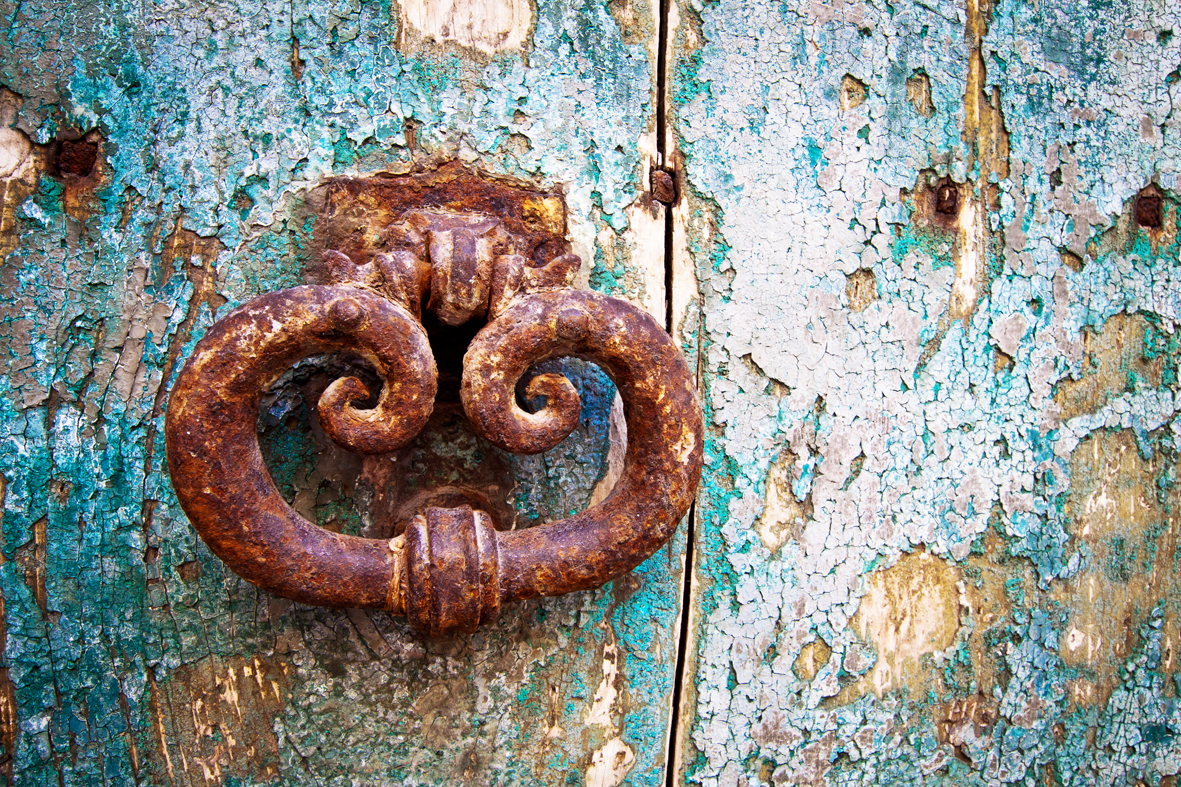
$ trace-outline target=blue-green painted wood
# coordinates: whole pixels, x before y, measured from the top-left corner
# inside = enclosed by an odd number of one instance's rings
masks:
[[[219,313],[262,292],[299,283],[314,243],[305,192],[330,175],[391,170],[459,158],[489,172],[564,188],[574,241],[597,288],[644,298],[626,212],[645,188],[640,139],[654,128],[652,20],[645,9],[591,2],[538,2],[525,50],[494,54],[431,41],[398,48],[399,7],[386,2],[121,2],[102,4],[38,0],[6,5],[0,57],[5,148],[24,163],[6,176],[0,271],[0,466],[4,487],[0,578],[4,625],[0,739],[9,780],[21,785],[580,784],[619,761],[630,785],[661,785],[676,651],[683,534],[629,577],[597,592],[513,606],[491,630],[449,642],[427,643],[388,615],[295,607],[243,583],[208,553],[179,510],[163,469],[162,406],[176,367]],[[584,401],[584,427],[551,454],[516,462],[518,507],[524,517],[557,517],[582,507],[606,469],[612,387],[600,373],[575,370]],[[309,433],[306,402],[277,403],[263,431],[278,482],[320,519],[348,518],[353,479]],[[102,139],[97,175],[84,183],[57,178],[50,160],[54,141],[92,130]]]
[[[689,707],[680,737],[686,782],[711,785],[1173,785],[1181,765],[1178,647],[1177,320],[1181,318],[1177,224],[1181,151],[1177,116],[1180,9],[1164,0],[917,3],[719,0],[683,3],[674,71],[674,119],[687,170],[689,247],[700,281],[700,346],[712,443],[697,518]],[[1152,183],[1163,200],[1162,228],[1137,223],[1137,195]],[[941,218],[925,186],[947,176],[957,184],[959,203]]]

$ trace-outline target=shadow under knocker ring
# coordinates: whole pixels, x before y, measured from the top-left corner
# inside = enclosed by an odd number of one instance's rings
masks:
[[[171,394],[165,426],[169,471],[181,505],[207,545],[236,573],[266,590],[293,600],[321,606],[385,608],[433,636],[474,629],[494,618],[503,603],[597,587],[635,567],[665,543],[689,508],[700,476],[703,453],[703,417],[690,371],[673,341],[647,313],[621,300],[569,287],[580,260],[567,254],[531,268],[497,218],[421,211],[408,220],[404,247],[359,266],[338,251],[324,255],[330,284],[300,286],[263,295],[234,310],[210,328],[182,369]],[[477,434],[509,452],[535,453],[551,449],[573,431],[579,420],[580,397],[561,374],[539,374],[528,383],[526,394],[546,401],[536,414],[524,411],[516,401],[516,384],[537,362],[571,355],[591,360],[607,371],[622,398],[628,437],[623,470],[611,494],[597,506],[559,521],[520,530],[496,531],[487,513],[468,507],[426,509],[392,540],[336,534],[305,520],[283,499],[263,461],[256,428],[261,398],[287,369],[303,358],[334,352],[352,352],[369,362],[385,384],[373,407],[356,407],[371,394],[354,376],[338,379],[326,389],[316,406],[322,426],[333,442],[361,454],[386,453],[407,444],[423,427],[433,408],[438,374],[420,317],[424,307],[447,324],[487,318],[464,356],[461,403]]]

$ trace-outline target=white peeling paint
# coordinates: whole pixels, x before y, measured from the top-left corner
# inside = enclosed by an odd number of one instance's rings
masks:
[[[533,20],[532,5],[526,0],[404,0],[401,4],[403,19],[401,37],[403,44],[415,37],[442,42],[450,41],[491,54],[500,51],[518,49],[526,42]]]
[[[586,718],[587,726],[593,725],[612,726],[611,715],[611,710],[617,696],[615,682],[618,671],[618,653],[617,646],[611,642],[607,642],[604,646],[602,666],[603,670],[603,678],[596,692]]]
[[[6,178],[16,175],[20,175],[22,170],[30,163],[31,144],[27,137],[18,130],[11,128],[0,128],[0,178]]]

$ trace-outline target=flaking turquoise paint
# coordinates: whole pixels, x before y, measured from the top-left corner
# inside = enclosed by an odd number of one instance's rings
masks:
[[[626,580],[600,591],[508,608],[495,629],[447,643],[423,643],[397,619],[293,606],[259,592],[230,573],[199,542],[177,506],[165,473],[157,391],[171,382],[170,350],[183,359],[217,315],[259,293],[300,283],[314,244],[303,193],[328,175],[405,168],[411,161],[459,158],[492,172],[564,186],[576,249],[587,259],[606,241],[617,276],[591,278],[605,289],[635,297],[625,211],[637,198],[644,166],[637,141],[653,127],[653,65],[643,43],[629,45],[603,2],[539,2],[529,49],[486,57],[443,46],[407,54],[396,50],[397,6],[363,2],[74,3],[37,0],[10,6],[0,42],[0,82],[24,97],[14,122],[35,142],[49,144],[62,129],[101,131],[104,180],[77,211],[65,203],[59,181],[43,172],[36,192],[16,206],[18,246],[0,265],[5,296],[0,393],[0,471],[5,477],[1,579],[6,629],[4,663],[14,687],[16,732],[8,756],[16,784],[582,784],[593,752],[618,735],[635,754],[627,784],[662,785],[679,602],[683,534]],[[600,374],[578,374],[586,422],[576,441],[541,457],[515,459],[525,517],[559,516],[582,507],[604,468],[612,388]],[[302,423],[301,406],[263,431],[277,457],[276,478],[293,493],[312,479],[320,445],[282,430]],[[164,262],[177,226],[218,243],[207,262],[217,275],[211,294],[200,290],[201,256]],[[605,724],[587,724],[608,643],[618,647],[617,698]],[[319,513],[359,522],[335,499]],[[640,9],[633,34],[643,40],[653,23]],[[35,595],[44,580],[44,613]],[[43,553],[35,533],[44,520]]]
[[[1174,241],[1149,250],[1144,230],[1116,231],[1141,188],[1153,180],[1166,192],[1166,211],[1174,211],[1181,170],[1175,104],[1181,20],[1175,4],[1147,1],[1124,3],[998,2],[984,13],[985,92],[997,86],[1011,145],[1008,178],[982,172],[981,157],[963,137],[969,54],[965,5],[886,2],[689,2],[679,5],[684,20],[671,94],[693,206],[689,232],[701,288],[703,386],[712,437],[697,517],[694,648],[689,662],[694,702],[682,743],[686,781],[709,785],[836,784],[1172,784],[1181,766],[1181,712],[1162,634],[1180,611],[1175,593],[1108,625],[1136,645],[1106,666],[1070,664],[1066,658],[1073,610],[1068,584],[1100,559],[1070,528],[1071,458],[1081,440],[1131,429],[1142,456],[1157,461],[1156,484],[1168,517],[1175,517],[1176,377],[1165,374],[1157,388],[1134,374],[1095,412],[1059,420],[1054,395],[1069,380],[1083,377],[1082,328],[1098,330],[1118,312],[1144,315],[1153,352],[1175,353],[1181,261]],[[939,680],[859,696],[841,692],[891,653],[877,652],[852,629],[872,575],[923,549],[960,572],[970,587],[981,555],[1004,574],[1006,614],[992,624],[963,618],[951,647],[922,657],[918,672]],[[920,227],[911,194],[925,169],[966,182],[975,200],[993,183],[997,202],[986,210],[982,285],[968,319],[945,320],[956,271],[952,234]],[[813,507],[795,538],[772,550],[760,537],[770,467],[790,448],[795,494]],[[940,736],[950,702],[973,697],[983,685],[996,712],[957,753]],[[860,313],[849,310],[845,277],[860,268],[874,272],[878,298]],[[791,667],[807,642],[822,638],[834,651],[813,680],[802,679]],[[1088,705],[1069,694],[1108,666],[1119,674],[1110,696]],[[906,79],[919,72],[929,76],[935,114],[924,118],[907,97]],[[869,86],[866,103],[842,111],[838,93],[845,73]],[[1123,560],[1120,575],[1145,584],[1154,564]],[[973,630],[988,634],[985,662],[966,645]],[[1166,549],[1163,520],[1149,528],[1151,549]],[[1080,271],[1065,265],[1064,251],[1086,262]],[[747,122],[753,108],[767,117],[761,126]]]

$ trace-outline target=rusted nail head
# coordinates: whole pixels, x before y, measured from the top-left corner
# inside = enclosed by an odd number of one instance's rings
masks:
[[[365,315],[364,308],[353,298],[343,298],[334,302],[330,308],[330,315],[333,322],[338,328],[348,330],[356,328],[364,321]]]
[[[589,324],[588,315],[581,309],[574,307],[568,307],[559,312],[556,322],[556,331],[558,336],[569,341],[576,341],[581,339],[586,335]]]
[[[59,174],[81,177],[88,176],[93,170],[97,159],[98,147],[97,142],[89,142],[82,140],[66,140],[61,142],[59,149],[55,158],[56,167]]]
[[[676,184],[672,173],[665,169],[654,169],[651,173],[650,183],[653,199],[664,204],[670,204],[676,201]]]
[[[1163,209],[1161,195],[1149,192],[1141,194],[1137,199],[1136,206],[1136,221],[1140,226],[1148,228],[1160,228],[1163,223]]]

